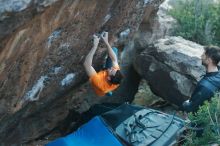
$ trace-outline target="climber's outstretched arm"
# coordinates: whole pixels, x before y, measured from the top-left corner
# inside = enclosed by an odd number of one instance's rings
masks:
[[[118,63],[117,57],[113,50],[108,41],[108,32],[103,32],[101,36],[107,46],[108,52],[108,54],[112,61],[113,66],[119,66]]]
[[[92,48],[86,57],[84,63],[84,67],[86,71],[86,72],[89,77],[95,74],[96,74],[96,72],[92,65],[93,57],[97,49],[99,42],[100,38],[95,35],[93,37],[93,46]]]

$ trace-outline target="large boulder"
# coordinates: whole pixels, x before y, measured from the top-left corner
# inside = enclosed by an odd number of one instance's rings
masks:
[[[134,66],[136,70],[143,78],[147,80],[152,91],[157,95],[179,106],[183,103],[182,102],[190,97],[193,91],[198,80],[200,79],[201,75],[205,73],[205,70],[201,63],[201,56],[203,52],[203,46],[197,44],[193,42],[185,40],[180,37],[166,37],[168,38],[161,39],[154,43],[150,45],[136,56],[136,58],[134,62]]]
[[[156,13],[161,2],[161,0],[142,1],[138,0],[129,0],[125,1],[121,0],[106,1],[92,0],[77,0],[73,1],[55,0],[43,0],[39,1],[31,0],[22,1],[10,0],[9,1],[3,0],[0,7],[0,108],[0,145],[11,145],[15,144],[28,143],[45,135],[56,129],[67,129],[68,125],[73,125],[81,113],[87,110],[91,105],[100,101],[94,94],[89,84],[87,83],[88,79],[82,64],[86,55],[92,46],[91,37],[95,32],[100,32],[104,30],[109,31],[110,37],[110,41],[117,40],[113,43],[119,44],[130,39],[138,29],[145,15],[154,16],[150,13]],[[94,58],[94,65],[97,70],[101,68],[106,49],[101,44]],[[128,98],[118,96],[122,103]],[[134,94],[133,90],[130,94]],[[65,125],[64,127],[58,125]],[[131,85],[127,85],[132,88]]]

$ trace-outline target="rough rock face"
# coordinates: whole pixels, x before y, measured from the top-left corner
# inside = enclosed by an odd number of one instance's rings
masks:
[[[157,95],[177,105],[181,105],[181,104],[185,99],[189,98],[195,86],[201,75],[205,73],[205,69],[201,64],[201,56],[203,52],[203,47],[197,44],[190,41],[185,40],[180,37],[167,37],[167,38],[159,40],[153,44],[149,46],[136,56],[134,63],[134,65],[138,73],[147,80],[152,91]]]
[[[52,4],[58,0],[55,0],[31,0],[0,0],[0,40],[6,36],[6,35],[10,35],[12,32],[16,31],[17,28],[23,25],[28,21],[32,19],[35,15],[44,11],[46,7]]]
[[[176,1],[174,0],[165,0],[159,7],[157,13],[149,13],[152,15],[147,15],[143,18],[145,18],[142,22],[139,28],[134,37],[134,48],[144,48],[148,45],[161,38],[171,35],[175,24],[176,24],[176,20],[169,15],[168,12],[172,7]]]
[[[0,42],[0,124],[0,145],[7,145],[28,143],[57,129],[67,130],[69,125],[73,125],[78,118],[79,114],[87,110],[94,103],[99,102],[99,98],[95,97],[89,85],[84,83],[88,80],[82,65],[85,57],[91,47],[91,37],[94,32],[109,31],[110,37],[110,41],[115,41],[115,44],[120,44],[130,39],[138,29],[145,16],[155,16],[150,14],[156,12],[162,0],[129,0],[125,1],[121,0],[107,0],[103,1],[99,0],[76,0],[72,1],[56,0],[44,0],[40,1],[30,0],[23,1],[13,0],[8,1],[4,0],[0,0]],[[101,45],[94,59],[94,66],[99,70],[105,54],[105,48]],[[125,101],[125,99],[119,96],[120,101]],[[61,127],[57,125],[66,125]],[[146,20],[151,17],[147,17]]]

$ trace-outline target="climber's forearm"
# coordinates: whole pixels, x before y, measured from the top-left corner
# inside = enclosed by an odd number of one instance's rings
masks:
[[[85,65],[88,66],[92,66],[93,57],[97,49],[97,47],[98,46],[94,45],[86,57],[84,63],[84,67]]]
[[[108,42],[104,42],[106,43],[109,56],[111,58],[112,62],[117,62],[117,57],[112,48]]]

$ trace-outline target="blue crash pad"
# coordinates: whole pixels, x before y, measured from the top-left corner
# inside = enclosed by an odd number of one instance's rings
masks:
[[[122,145],[118,140],[111,132],[99,116],[97,116],[95,117],[87,123],[81,127],[75,132],[64,137],[58,139],[47,144],[46,146],[122,146]]]

